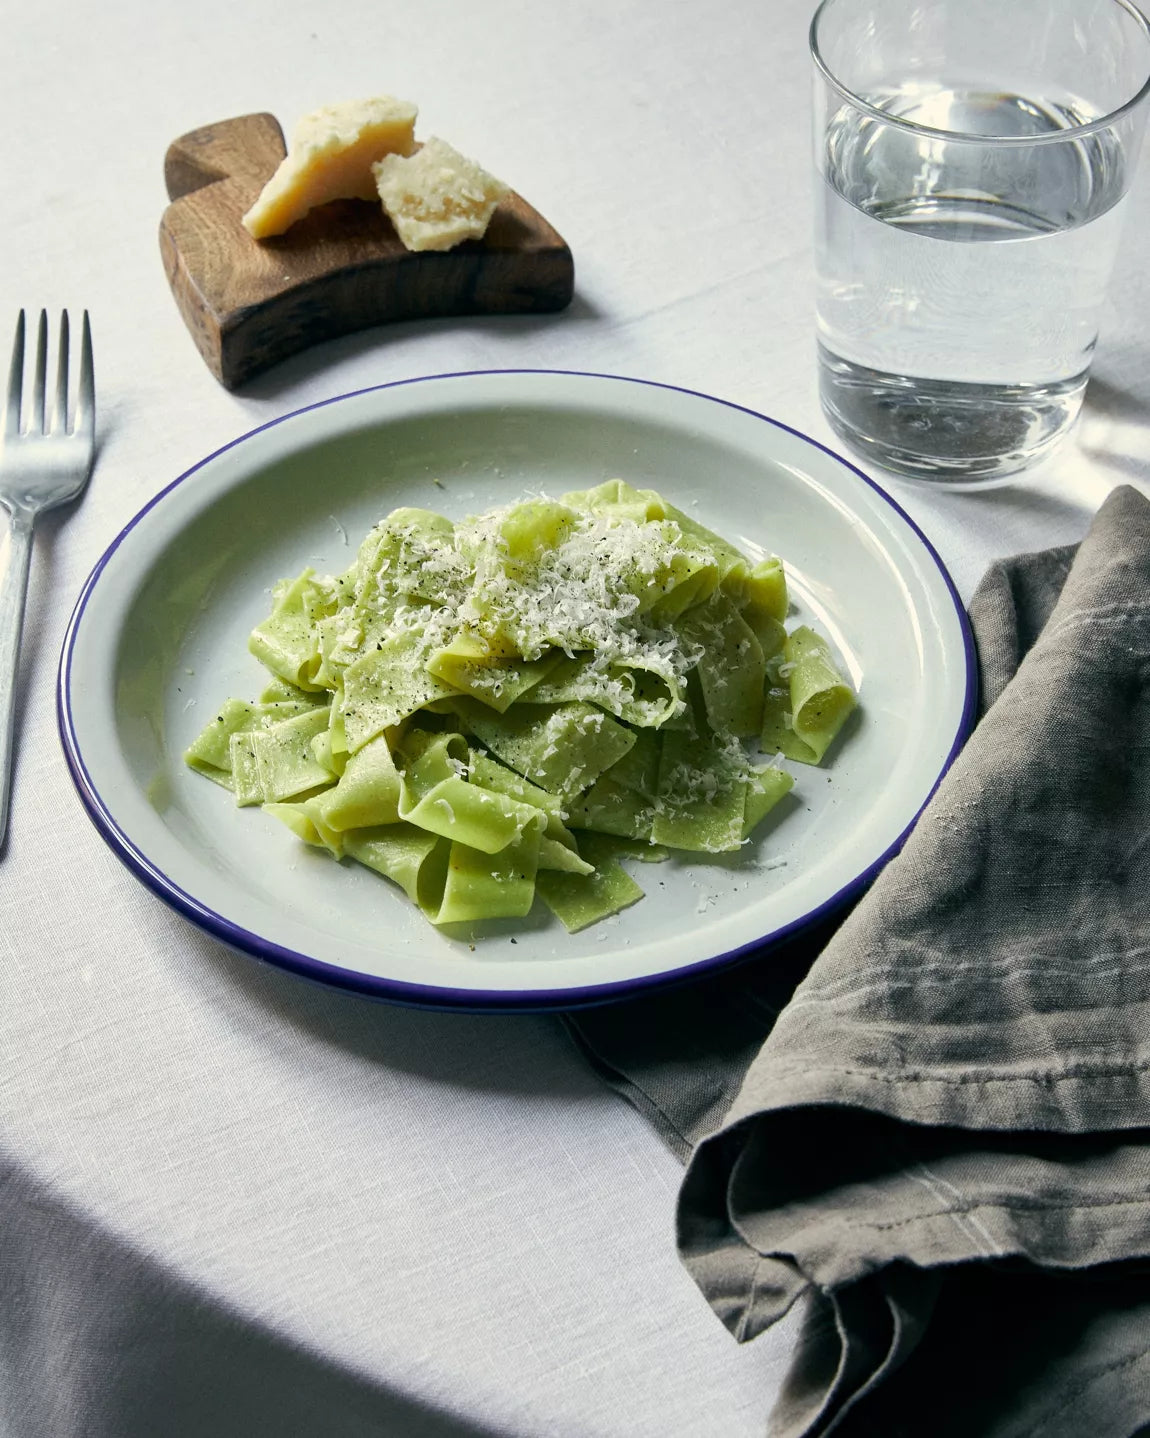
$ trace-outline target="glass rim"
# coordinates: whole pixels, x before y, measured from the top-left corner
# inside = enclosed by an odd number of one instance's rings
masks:
[[[1126,102],[1096,119],[1061,129],[1027,136],[987,135],[930,126],[889,113],[857,94],[836,77],[820,52],[817,30],[824,13],[840,0],[820,0],[810,23],[808,38],[810,53],[816,68],[830,87],[852,106],[884,124],[921,137],[990,146],[1027,146],[1063,143],[1105,130],[1138,107],[1150,94],[1150,64],[1145,82]],[[1147,41],[1147,53],[1150,57],[1150,20],[1132,0],[1112,0],[1113,4],[1128,14]]]

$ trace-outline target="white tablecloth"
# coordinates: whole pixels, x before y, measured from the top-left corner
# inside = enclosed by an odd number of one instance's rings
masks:
[[[18,748],[10,838],[0,863],[0,1429],[9,1438],[382,1434],[724,1435],[760,1434],[791,1353],[789,1324],[738,1347],[678,1266],[672,1226],[680,1167],[642,1120],[590,1074],[553,1017],[440,1014],[387,1007],[312,986],[219,948],[146,892],[104,847],[73,792],[56,735],[52,691],[64,627],[82,582],[109,542],[151,495],[207,452],[263,421],[324,397],[387,380],[463,369],[544,366],[641,376],[701,390],[755,408],[830,443],[817,403],[811,306],[809,80],[805,46],[810,0],[728,0],[714,7],[653,0],[328,1],[7,6],[0,57],[4,222],[0,230],[0,326],[21,307],[91,309],[96,349],[101,451],[88,495],[38,528],[19,692]],[[557,226],[577,257],[577,299],[561,316],[437,321],[380,328],[315,348],[230,395],[211,377],[177,315],[155,238],[165,204],[162,159],[171,139],[209,121],[267,109],[287,124],[316,105],[382,91],[418,101],[421,134],[439,133],[507,179]],[[942,554],[965,598],[991,557],[1078,539],[1103,496],[1121,480],[1150,491],[1150,289],[1142,270],[1150,197],[1144,162],[1082,424],[1070,446],[1027,483],[983,494],[946,494],[892,480],[888,485]]]

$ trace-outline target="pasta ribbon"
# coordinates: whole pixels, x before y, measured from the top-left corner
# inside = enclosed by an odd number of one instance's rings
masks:
[[[819,763],[856,706],[856,696],[836,666],[826,641],[804,625],[788,636],[780,656],[772,663],[770,686],[767,691],[761,740],[763,751],[778,752],[794,760],[810,764]]]

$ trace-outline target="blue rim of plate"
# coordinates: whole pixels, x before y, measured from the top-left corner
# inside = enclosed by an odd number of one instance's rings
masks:
[[[66,762],[82,803],[101,837],[134,876],[178,913],[227,947],[320,984],[411,1007],[497,1013],[574,1009],[624,1000],[721,972],[812,930],[863,892],[902,847],[973,729],[978,693],[976,651],[969,619],[953,582],[938,553],[917,524],[883,488],[842,455],[799,430],[747,406],[692,389],[659,381],[593,371],[516,367],[501,369],[443,372],[367,386],[306,405],[257,426],[211,452],[164,487],[123,528],[96,563],[77,600],[63,642],[57,682],[57,724]],[[448,379],[534,374],[634,384],[691,396],[738,411],[798,438],[847,468],[897,514],[919,540],[938,572],[953,603],[962,638],[966,670],[963,708],[953,742],[929,793],[897,838],[857,876],[805,915],[734,949],[674,969],[615,982],[548,990],[482,990],[420,985],[343,969],[270,941],[209,909],[158,869],[119,826],[90,775],[81,752],[71,711],[71,669],[77,633],[92,591],[125,538],[165,497],[216,458],[259,434],[304,414],[366,394]]]

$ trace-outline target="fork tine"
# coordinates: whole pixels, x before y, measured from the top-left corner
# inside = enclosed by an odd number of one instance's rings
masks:
[[[69,315],[66,309],[61,312],[58,345],[56,388],[52,426],[53,432],[67,433],[68,372],[69,358]]]
[[[95,402],[93,353],[89,313],[85,309],[82,320],[81,357],[77,407],[74,419],[73,432],[82,433],[91,438],[95,435]]]
[[[25,311],[20,309],[15,330],[7,396],[4,431],[5,438],[13,438],[19,434],[25,346]]]
[[[30,427],[31,431],[43,433],[46,429],[45,418],[46,384],[48,333],[47,313],[42,308],[38,325],[34,375],[33,403]]]

